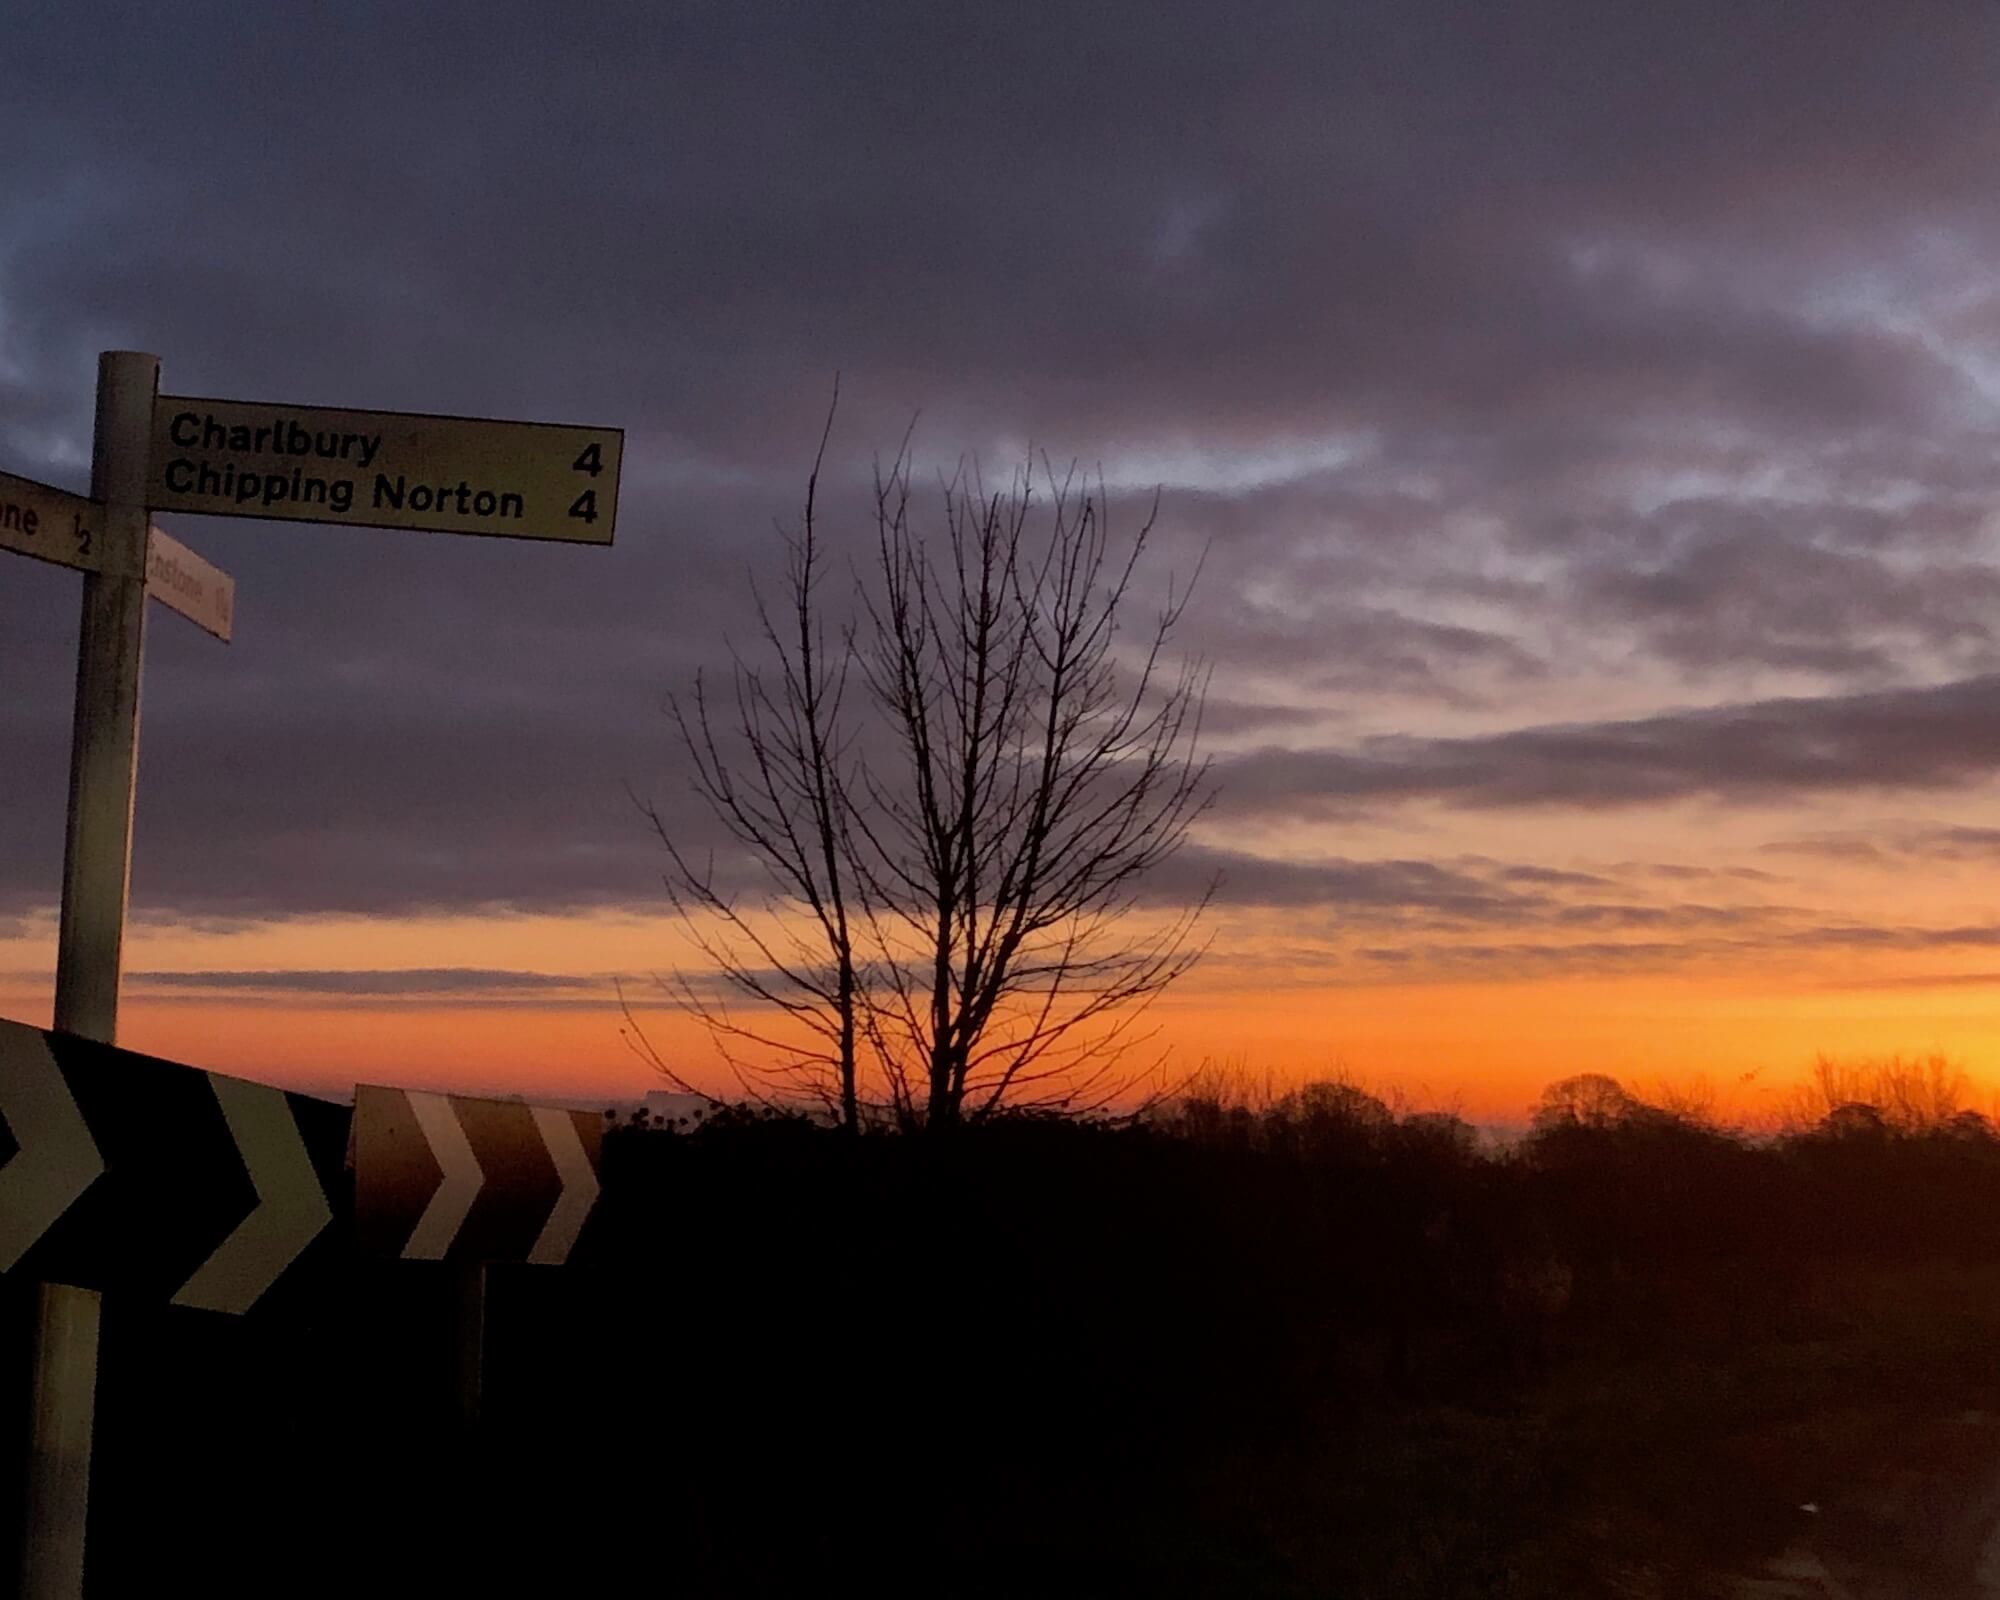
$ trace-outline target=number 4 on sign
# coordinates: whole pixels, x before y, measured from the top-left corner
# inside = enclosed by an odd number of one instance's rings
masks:
[[[570,506],[567,513],[570,518],[583,521],[588,524],[596,521],[598,516],[596,490],[592,488],[582,492]],[[595,479],[603,470],[600,445],[593,441],[579,455],[573,464],[573,471],[585,473]]]

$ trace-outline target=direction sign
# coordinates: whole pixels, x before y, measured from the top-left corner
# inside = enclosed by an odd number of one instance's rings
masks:
[[[0,1271],[87,1287],[164,1295],[177,1304],[239,1314],[251,1308],[332,1220],[321,1168],[337,1173],[349,1121],[345,1106],[152,1058],[73,1036],[0,1019],[0,1116],[15,1149],[0,1166]]]
[[[591,1112],[360,1085],[353,1115],[356,1244],[364,1251],[414,1260],[501,1261],[559,1264],[567,1259],[596,1201],[603,1120]]]
[[[93,571],[101,569],[102,508],[86,497],[0,471],[0,547],[80,570]]]
[[[147,488],[148,509],[610,545],[612,541],[622,458],[623,430],[405,413],[373,412],[159,395],[155,402]]]
[[[149,593],[201,628],[227,643],[231,639],[235,581],[154,525],[149,527],[146,580]]]

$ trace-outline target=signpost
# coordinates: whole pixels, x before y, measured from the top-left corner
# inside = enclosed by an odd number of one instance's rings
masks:
[[[129,864],[145,597],[143,568],[147,521],[143,501],[146,431],[159,368],[156,358],[129,351],[100,356],[90,497],[99,524],[92,539],[76,539],[71,550],[88,564],[84,576],[54,1007],[56,1028],[109,1044],[114,1042]],[[37,1290],[20,1593],[35,1600],[81,1594],[101,1301],[94,1290],[44,1281]]]
[[[463,1421],[477,1422],[482,1404],[487,1266],[495,1261],[558,1265],[567,1260],[598,1198],[602,1121],[597,1115],[549,1107],[363,1085],[356,1090],[353,1134],[356,1243],[363,1251],[413,1260],[450,1262],[456,1270],[458,1404]]]
[[[100,355],[90,497],[0,472],[0,547],[84,572],[54,1011],[56,1031],[105,1046],[114,1045],[129,875],[145,600],[148,592],[225,642],[233,630],[234,582],[149,522],[156,510],[610,545],[615,525],[623,447],[622,430],[160,396],[158,357],[133,351]],[[19,1591],[28,1600],[72,1600],[81,1594],[100,1303],[96,1289],[47,1280],[38,1285]],[[20,1149],[0,1167],[0,1267],[70,1259],[46,1241],[67,1233],[73,1206],[88,1210],[114,1169],[47,1044],[31,1045],[10,1027],[0,1030],[0,1108]],[[175,1303],[242,1311],[325,1222],[325,1196],[308,1197],[293,1104],[280,1091],[208,1074],[208,1094],[231,1138],[254,1202],[173,1289]],[[594,1147],[565,1114],[520,1108],[538,1134],[554,1190],[525,1258],[563,1260],[596,1195]],[[417,1237],[451,1251],[492,1174],[474,1158],[475,1181],[454,1145],[436,1216]]]
[[[622,456],[623,430],[388,412],[370,412],[160,395],[153,414],[147,505],[160,510],[610,545],[615,521]]]

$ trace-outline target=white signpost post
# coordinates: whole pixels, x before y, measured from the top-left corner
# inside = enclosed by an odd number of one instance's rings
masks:
[[[482,1412],[488,1262],[559,1265],[568,1259],[598,1199],[603,1121],[598,1115],[549,1107],[358,1084],[352,1126],[355,1243],[365,1252],[453,1264],[457,1307],[457,1395],[461,1420],[476,1425]]]
[[[145,602],[148,592],[225,642],[233,624],[234,582],[149,522],[151,510],[382,527],[606,545],[612,542],[622,461],[623,430],[160,396],[158,357],[109,351],[100,357],[91,492],[88,498],[0,472],[0,547],[83,571],[84,583],[54,1012],[55,1029],[114,1045],[128,887]],[[46,1283],[39,1288],[19,1591],[26,1600],[78,1600],[82,1586],[100,1301],[96,1292]]]
[[[100,357],[90,499],[63,495],[63,505],[11,500],[14,548],[83,568],[84,576],[54,1011],[55,1028],[113,1044],[128,883],[140,671],[144,635],[146,512],[143,502],[146,439],[158,362],[150,356],[115,351]],[[20,1594],[38,1600],[81,1595],[100,1313],[100,1296],[68,1284],[39,1285],[31,1371],[31,1405],[21,1549]],[[50,528],[58,532],[48,550],[36,547]]]

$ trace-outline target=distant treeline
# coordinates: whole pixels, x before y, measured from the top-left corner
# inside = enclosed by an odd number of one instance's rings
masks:
[[[757,1480],[771,1440],[785,1439],[787,1479],[811,1487],[802,1522],[837,1547],[840,1527],[871,1526],[889,1500],[907,1511],[898,1559],[976,1548],[1004,1568],[981,1593],[1063,1592],[1039,1562],[1111,1562],[1095,1593],[1298,1593],[1591,1593],[1596,1580],[1550,1525],[1604,1494],[1656,1498],[1665,1442],[1626,1436],[1643,1407],[1621,1400],[1582,1486],[1551,1484],[1538,1397],[1614,1372],[1663,1406],[1660,1426],[1725,1428],[1756,1408],[1732,1382],[1672,1378],[1710,1362],[1724,1373],[1801,1370],[1819,1384],[1830,1346],[1869,1320],[1826,1286],[2000,1261],[2000,1131],[1963,1105],[1964,1081],[1936,1061],[1821,1068],[1782,1128],[1753,1135],[1722,1124],[1697,1103],[1655,1104],[1596,1074],[1552,1085],[1522,1139],[1499,1146],[1450,1113],[1400,1111],[1350,1083],[1320,1083],[1253,1101],[1208,1091],[1128,1122],[1019,1117],[933,1136],[854,1137],[770,1112],[725,1111],[692,1135],[621,1125],[607,1139],[608,1257],[654,1264],[652,1312],[605,1313],[634,1334],[631,1412],[729,1464],[721,1480],[674,1481],[701,1503],[716,1481]],[[1704,1535],[1757,1545],[1754,1495],[1700,1510],[1717,1446],[1701,1440],[1681,1494]],[[1975,1376],[1992,1334],[1926,1318],[1938,1350],[1885,1340],[1935,1390],[1940,1366]],[[1430,1560],[1497,1562],[1493,1587],[1398,1588]],[[1429,1450],[1442,1418],[1494,1417],[1474,1444]],[[1296,1484],[1332,1470],[1325,1500],[1297,1503]],[[1300,1525],[1260,1551],[1255,1527],[1296,1516]],[[1440,1496],[1459,1506],[1449,1533],[1429,1525]],[[604,1275],[601,1290],[629,1309],[632,1282]],[[778,1569],[807,1545],[757,1547]],[[1383,1440],[1418,1454],[1386,1467]],[[1315,1554],[1284,1551],[1310,1525]],[[1430,1473],[1474,1476],[1447,1490]]]
[[[1753,1130],[1724,1121],[1706,1096],[1679,1092],[1647,1097],[1600,1073],[1567,1077],[1546,1089],[1522,1138],[1496,1142],[1456,1113],[1404,1109],[1344,1079],[1261,1091],[1240,1074],[1212,1074],[1179,1097],[1131,1118],[1017,1115],[940,1135],[843,1136],[805,1116],[767,1108],[718,1107],[699,1125],[677,1127],[639,1115],[613,1123],[607,1138],[608,1212],[630,1220],[615,1250],[645,1248],[639,1236],[678,1190],[728,1189],[728,1200],[703,1212],[768,1239],[824,1228],[842,1249],[898,1256],[897,1241],[921,1233],[935,1252],[976,1253],[988,1236],[1056,1241],[1118,1227],[1126,1200],[1146,1202],[1145,1232],[1194,1241],[1223,1231],[1238,1262],[1252,1243],[1234,1237],[1247,1215],[1261,1220],[1250,1232],[1286,1257],[1270,1264],[1279,1277],[1310,1276],[1346,1307],[1346,1322],[1415,1299],[1432,1313],[1447,1299],[1490,1299],[1502,1274],[1557,1263],[1586,1278],[1672,1263],[1933,1249],[2000,1256],[2000,1126],[1970,1105],[1965,1074],[1935,1057],[1844,1063],[1822,1057],[1771,1125]]]

